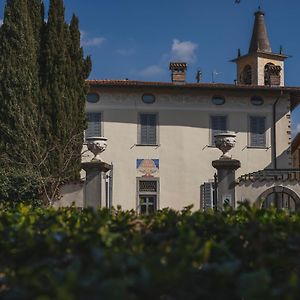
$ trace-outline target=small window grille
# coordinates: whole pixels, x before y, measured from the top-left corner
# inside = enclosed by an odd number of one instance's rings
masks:
[[[151,192],[156,193],[157,191],[157,181],[139,181],[139,192]]]

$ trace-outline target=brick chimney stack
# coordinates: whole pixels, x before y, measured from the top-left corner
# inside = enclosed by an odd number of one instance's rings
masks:
[[[186,77],[185,79],[187,67],[187,63],[179,62],[171,62],[169,68],[171,71],[171,78],[172,82],[177,83],[185,83],[186,81]]]

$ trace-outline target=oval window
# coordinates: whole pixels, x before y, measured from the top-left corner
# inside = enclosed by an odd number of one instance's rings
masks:
[[[252,105],[259,106],[263,104],[264,102],[264,100],[259,96],[253,96],[252,98],[251,96],[251,101]]]
[[[212,103],[216,105],[223,105],[225,102],[225,98],[221,96],[214,96],[212,99]]]
[[[99,94],[95,93],[88,93],[87,96],[87,102],[94,103],[98,102],[100,98]]]
[[[144,94],[142,97],[142,101],[147,104],[151,104],[155,102],[155,96],[152,94]]]

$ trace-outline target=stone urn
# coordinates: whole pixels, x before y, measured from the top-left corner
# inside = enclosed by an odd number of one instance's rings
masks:
[[[215,146],[223,152],[223,155],[219,158],[222,159],[230,159],[233,157],[228,154],[228,152],[234,147],[236,143],[236,134],[232,132],[223,132],[225,133],[220,133],[215,135]]]
[[[90,161],[101,161],[100,157],[99,159],[99,154],[105,151],[107,147],[107,138],[103,137],[87,137],[86,139],[87,143],[87,147],[89,151],[90,151],[94,154],[94,158]]]

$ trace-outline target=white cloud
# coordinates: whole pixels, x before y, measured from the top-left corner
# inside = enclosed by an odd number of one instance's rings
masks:
[[[101,47],[106,40],[105,38],[101,37],[89,37],[89,34],[87,32],[83,31],[81,31],[81,42],[82,46],[89,47]]]
[[[296,135],[299,131],[300,133],[300,122],[298,125],[297,123],[296,130]]]
[[[154,77],[159,76],[163,74],[164,74],[165,70],[161,67],[157,65],[152,65],[138,72],[141,76],[149,78],[150,77]]]
[[[198,47],[198,45],[197,44],[190,41],[183,41],[181,42],[177,39],[173,39],[173,42],[171,52],[171,56],[172,60],[176,60],[186,62],[193,62],[196,60],[196,56],[195,52]]]
[[[131,56],[135,54],[136,54],[136,49],[132,48],[127,48],[129,49],[118,49],[116,52],[121,55],[124,56]]]
[[[3,24],[3,19],[0,19],[0,28]]]

